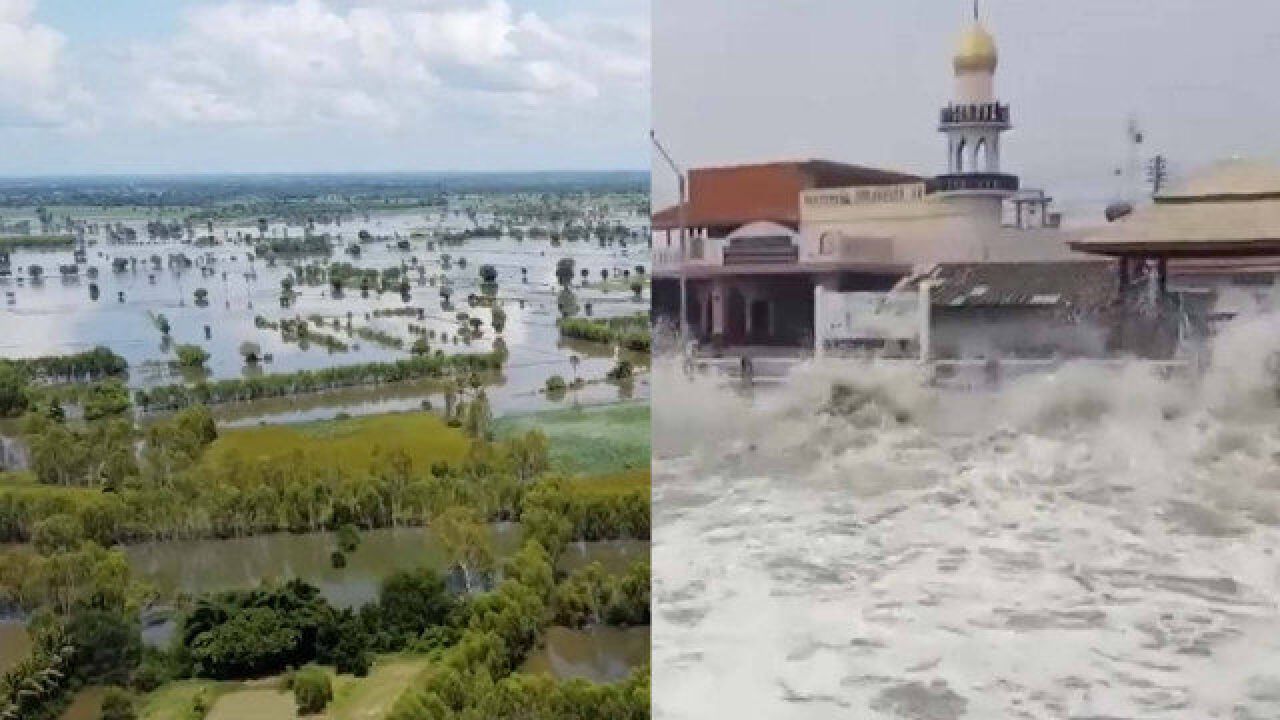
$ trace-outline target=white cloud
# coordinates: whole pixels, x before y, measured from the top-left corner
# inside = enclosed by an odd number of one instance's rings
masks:
[[[648,5],[639,0],[630,5],[638,12],[626,19],[580,16],[546,19],[533,12],[518,12],[504,0],[293,0],[270,3],[228,0],[188,10],[176,37],[151,45],[131,48],[127,82],[120,84],[120,92],[137,96],[132,102],[118,103],[144,121],[161,125],[189,124],[295,126],[358,124],[383,128],[412,127],[429,118],[486,113],[500,119],[518,117],[522,123],[553,122],[568,115],[615,115],[648,107]]]
[[[0,125],[34,125],[57,126],[77,123],[79,111],[88,100],[82,88],[68,82],[62,67],[65,38],[55,30],[35,21],[33,0],[0,0]]]

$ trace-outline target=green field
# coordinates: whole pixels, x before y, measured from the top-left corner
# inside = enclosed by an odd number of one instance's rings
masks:
[[[139,720],[187,720],[185,714],[197,692],[205,690],[213,702],[206,720],[292,720],[298,717],[292,693],[279,691],[279,679],[274,677],[246,682],[218,682],[202,680],[187,680],[170,683],[147,695],[139,704]],[[427,666],[428,661],[425,656],[403,655],[388,655],[377,658],[368,675],[362,678],[330,673],[334,690],[334,699],[323,714],[308,716],[317,720],[379,720],[387,715],[396,699]]]
[[[207,680],[183,680],[164,685],[140,700],[138,704],[138,713],[140,720],[185,720],[187,710],[196,694],[203,690],[211,701],[222,694],[233,691],[241,686],[237,683],[223,683]]]
[[[386,656],[378,660],[366,678],[355,678],[348,676],[339,676],[335,681],[335,696],[324,716],[330,720],[379,720],[387,715],[395,701],[423,671],[429,663],[425,657],[404,655],[400,656]]]
[[[31,235],[19,236],[0,236],[0,251],[16,249],[61,249],[73,247],[75,240],[74,236],[68,235]]]
[[[418,469],[425,470],[434,461],[458,461],[464,456],[470,441],[459,429],[449,427],[437,416],[426,411],[339,419],[299,425],[280,425],[220,430],[219,437],[207,451],[203,462],[219,462],[233,454],[247,461],[268,460],[299,453],[309,461],[352,471],[364,471],[370,466],[376,450],[405,449]]]
[[[609,475],[647,469],[650,461],[650,410],[647,403],[629,403],[605,406],[561,409],[499,419],[495,424],[495,433],[500,438],[537,428],[548,436],[553,469],[564,473],[586,475]]]

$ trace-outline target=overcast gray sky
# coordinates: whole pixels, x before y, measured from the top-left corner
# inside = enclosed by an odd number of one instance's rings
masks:
[[[970,0],[653,0],[653,126],[678,160],[688,166],[787,158],[815,157],[935,174],[945,168],[945,141],[936,131],[937,110],[952,95],[951,59],[960,33],[971,20]],[[1012,106],[1015,128],[1005,135],[1001,166],[1031,186],[1044,186],[1070,211],[1091,212],[1119,190],[1112,170],[1124,164],[1127,115],[1135,113],[1147,135],[1146,154],[1165,153],[1176,175],[1233,154],[1280,160],[1280,1],[1265,0],[984,0],[981,13],[1000,46],[997,94]],[[655,164],[654,189],[656,206],[675,201],[674,180],[666,169]]]

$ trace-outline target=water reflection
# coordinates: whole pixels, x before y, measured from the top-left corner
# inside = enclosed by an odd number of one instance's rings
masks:
[[[355,607],[375,599],[382,579],[397,571],[428,567],[443,571],[449,562],[428,528],[404,527],[363,531],[359,548],[346,556],[346,567],[333,569],[330,556],[336,545],[331,533],[274,534],[224,540],[187,540],[159,542],[128,546],[124,550],[135,573],[152,584],[166,597],[181,591],[190,594],[254,587],[262,581],[300,578],[317,586],[326,599],[340,607]],[[647,557],[647,544],[636,540],[573,544],[563,556],[560,568],[568,572],[592,562],[601,562],[608,570],[620,572],[639,559]],[[490,525],[495,554],[501,559],[517,550],[521,538],[519,524],[505,523]]]
[[[384,242],[365,243],[360,258],[333,255],[332,262],[351,262],[363,268],[409,267],[411,297],[407,303],[397,293],[345,292],[336,297],[328,285],[293,285],[296,296],[288,310],[280,307],[281,280],[293,273],[290,264],[304,265],[321,257],[269,262],[249,259],[252,243],[229,243],[206,249],[174,243],[90,246],[89,265],[99,267],[100,300],[92,301],[84,281],[29,283],[18,277],[0,278],[0,286],[15,293],[15,303],[0,308],[7,334],[0,338],[0,356],[28,356],[77,352],[102,343],[126,357],[131,367],[130,385],[148,386],[192,379],[171,366],[173,344],[197,343],[209,351],[208,375],[216,379],[240,377],[248,372],[284,372],[407,357],[412,338],[410,323],[435,334],[430,346],[448,353],[490,350],[494,338],[487,308],[469,308],[468,295],[480,295],[478,267],[490,263],[498,272],[498,295],[508,316],[503,336],[510,354],[502,392],[513,395],[537,390],[552,373],[570,376],[569,355],[578,354],[583,362],[578,371],[584,377],[600,378],[613,364],[612,352],[605,348],[562,347],[556,326],[555,265],[559,257],[573,255],[579,268],[616,272],[649,264],[645,246],[599,248],[598,243],[576,242],[552,249],[545,240],[474,238],[457,247],[433,246],[418,237],[406,252]],[[315,342],[306,347],[284,340],[279,331],[255,326],[255,314],[267,318],[323,316],[328,323],[322,331],[349,345],[348,352],[331,352]],[[426,226],[459,229],[469,220],[407,211],[344,224],[340,230],[351,240],[362,229],[382,237]],[[648,304],[626,291],[576,288],[581,306],[590,303],[594,317],[644,313]],[[12,255],[15,269],[37,264],[50,269],[71,261],[72,250],[51,251],[16,250]],[[458,311],[485,319],[484,336],[467,343],[457,341]],[[365,327],[403,339],[400,349],[364,339],[346,331],[349,318],[354,328]],[[148,257],[182,253],[197,260],[194,267],[151,269]],[[272,360],[256,368],[244,364],[239,345],[255,341]],[[215,226],[215,236],[245,232],[257,235],[257,227]],[[443,308],[439,291],[442,276],[452,288],[452,307]],[[375,316],[375,312],[409,306],[422,314]],[[114,258],[139,258],[118,272],[111,267]],[[172,328],[166,341],[156,323],[162,314]],[[194,290],[207,289],[208,304],[196,304]],[[609,219],[635,226],[633,216]],[[446,270],[442,267],[441,255],[455,258]],[[145,237],[145,223],[133,223]],[[465,268],[455,260],[465,256]],[[415,263],[423,268],[421,281]]]
[[[543,637],[543,643],[521,667],[522,672],[550,674],[560,679],[582,678],[595,682],[614,682],[624,679],[635,668],[649,661],[650,649],[650,630],[648,626],[627,628],[602,627],[580,630],[558,627],[548,628]]]

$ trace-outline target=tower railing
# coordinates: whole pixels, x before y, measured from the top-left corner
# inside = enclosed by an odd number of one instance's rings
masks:
[[[977,123],[998,123],[1006,125],[1010,123],[1010,110],[1009,105],[996,102],[973,104],[952,104],[940,109],[940,124],[947,125]]]
[[[1021,185],[1018,176],[1001,173],[979,172],[969,173],[940,175],[932,179],[929,184],[930,192],[990,191],[1011,192],[1017,191]]]

